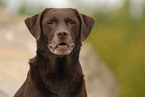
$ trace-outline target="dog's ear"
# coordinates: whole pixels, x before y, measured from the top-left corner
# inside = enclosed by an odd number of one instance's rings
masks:
[[[25,23],[27,27],[30,32],[36,39],[38,41],[41,35],[41,26],[42,16],[45,12],[45,11],[49,10],[47,8],[45,9],[40,13],[32,16],[25,19]]]
[[[70,8],[76,15],[80,21],[81,27],[80,25],[81,36],[81,40],[84,41],[85,41],[85,40],[89,35],[90,34],[92,29],[94,25],[96,20],[94,18],[81,13],[79,13],[79,11],[75,9],[71,8]]]
[[[93,27],[95,23],[95,19],[94,18],[81,13],[80,12],[81,26],[81,40],[84,41],[85,41],[85,40],[89,35],[90,34]]]

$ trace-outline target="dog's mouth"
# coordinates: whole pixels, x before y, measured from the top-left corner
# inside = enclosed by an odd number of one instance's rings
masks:
[[[48,48],[49,48],[51,52],[57,55],[64,56],[62,55],[67,55],[71,53],[74,47],[74,43],[68,43],[63,42],[56,44],[51,44],[53,43],[49,44]]]

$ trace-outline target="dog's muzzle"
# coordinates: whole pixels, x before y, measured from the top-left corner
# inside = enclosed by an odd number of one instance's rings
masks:
[[[52,44],[52,43],[48,45],[49,50],[53,53],[57,55],[58,55],[62,56],[67,55],[71,53],[75,45],[73,44],[75,43],[68,43],[62,42],[58,44]]]
[[[57,55],[64,56],[62,55],[67,55],[71,53],[75,45],[72,37],[69,32],[70,31],[64,30],[60,30],[56,31],[56,32],[52,40],[48,46],[49,50],[53,53]]]

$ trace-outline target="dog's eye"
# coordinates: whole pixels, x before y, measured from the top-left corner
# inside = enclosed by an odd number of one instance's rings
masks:
[[[53,24],[57,22],[57,21],[56,17],[52,17],[54,18],[49,19],[49,21],[47,21],[47,24]]]
[[[75,21],[73,20],[69,17],[66,19],[66,23],[69,24],[75,24]]]
[[[52,20],[47,23],[48,24],[53,24],[53,21]]]
[[[69,23],[71,24],[75,24],[75,22],[73,20],[69,19]]]

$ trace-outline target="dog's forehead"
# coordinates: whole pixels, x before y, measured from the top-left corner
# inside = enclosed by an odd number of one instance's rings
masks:
[[[47,10],[44,16],[45,17],[77,17],[73,10],[68,8],[54,8],[48,11]]]

